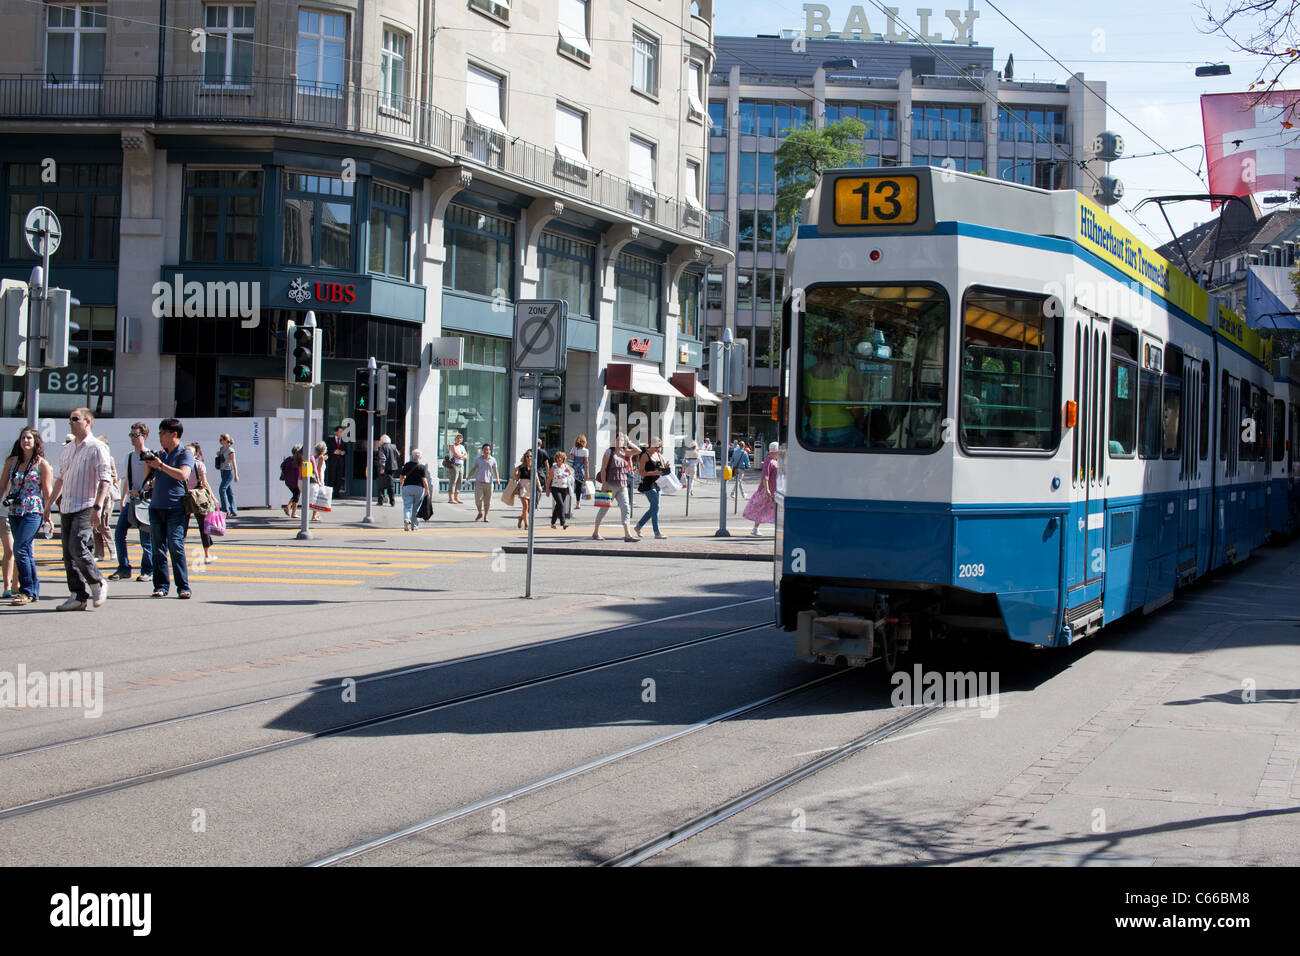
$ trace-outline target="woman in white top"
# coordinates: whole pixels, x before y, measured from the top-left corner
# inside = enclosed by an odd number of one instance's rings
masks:
[[[575,478],[574,470],[567,462],[567,455],[563,452],[557,452],[555,458],[548,471],[547,482],[547,491],[551,493],[554,501],[551,519],[551,527],[554,531],[558,520],[563,529],[567,529],[566,511],[567,497],[574,486]]]
[[[309,491],[314,495],[315,491],[314,486],[325,485],[325,476],[327,464],[327,445],[323,442],[317,442],[313,448],[313,454],[310,460],[311,466],[311,477],[308,486]],[[320,511],[314,511],[311,518],[312,523],[321,521]],[[306,506],[310,508],[312,497],[306,497],[305,502]]]

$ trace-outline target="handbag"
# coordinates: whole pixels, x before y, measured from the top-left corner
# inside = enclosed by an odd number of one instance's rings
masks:
[[[133,505],[131,514],[134,516],[136,528],[151,528],[151,521],[149,511],[149,502],[144,500],[136,500]]]
[[[613,492],[607,491],[599,491],[594,493],[594,506],[598,508],[609,508],[613,506]]]
[[[217,509],[217,503],[208,489],[200,486],[187,491],[181,504],[186,515],[204,517],[213,511]]]
[[[583,482],[581,494],[583,500],[591,500],[595,492],[595,485],[593,481],[589,480]]]
[[[518,479],[512,477],[506,485],[502,493],[501,500],[506,506],[515,506],[516,493],[518,486]]]
[[[433,508],[431,498],[427,493],[422,499],[418,510],[417,519],[421,521],[429,521],[433,516]]]
[[[683,486],[680,480],[671,471],[665,473],[658,478],[657,485],[663,495],[672,495],[681,491]]]
[[[216,510],[204,517],[203,522],[203,530],[211,537],[225,536],[226,532],[226,517],[224,512]]]
[[[313,483],[313,492],[310,507],[311,511],[319,511],[328,512],[332,511],[332,499],[333,489],[329,486],[317,483]]]

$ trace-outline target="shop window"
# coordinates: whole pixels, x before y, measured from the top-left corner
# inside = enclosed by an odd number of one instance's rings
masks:
[[[339,177],[319,174],[285,172],[283,179],[283,227],[282,260],[285,265],[301,265],[344,270],[352,269],[352,239],[354,204],[354,183]]]
[[[369,272],[377,274],[387,275],[406,280],[409,274],[409,249],[410,233],[409,224],[410,194],[406,191],[378,183],[371,186]]]
[[[42,183],[42,167],[37,164],[11,164],[7,166],[7,193],[9,220],[7,256],[13,260],[33,260],[37,258],[26,243],[23,230],[26,215],[33,206],[42,205],[52,208],[59,218],[63,233],[60,245],[53,257],[56,262],[116,262],[118,254],[121,172],[121,165],[77,164],[59,164],[57,183]]]
[[[65,416],[75,407],[88,407],[96,417],[111,417],[114,412],[116,308],[110,307],[80,307],[72,309],[71,319],[79,328],[70,341],[79,351],[70,357],[68,367],[40,371],[40,411],[43,416]]]
[[[591,318],[593,314],[594,290],[595,245],[546,231],[539,242],[538,259],[541,279],[539,290],[541,298],[566,300],[567,304],[570,317]]]
[[[249,263],[259,261],[259,242],[262,207],[263,170],[208,170],[185,167],[186,194],[184,227],[185,243],[184,262]]]
[[[621,253],[616,260],[615,271],[616,298],[615,313],[616,323],[660,332],[661,266],[652,260]]]
[[[444,288],[489,297],[502,296],[513,299],[513,277],[512,264],[515,225],[512,221],[458,205],[450,205],[444,220],[444,242],[447,248],[448,261],[444,269]]]

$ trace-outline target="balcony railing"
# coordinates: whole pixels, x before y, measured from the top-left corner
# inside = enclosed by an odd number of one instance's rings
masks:
[[[246,84],[213,87],[201,77],[164,77],[161,89],[153,76],[106,76],[97,84],[55,84],[43,76],[0,74],[0,120],[84,120],[215,123],[305,128],[356,133],[391,142],[423,146],[454,159],[487,167],[528,183],[710,243],[727,245],[727,222],[720,213],[706,211],[533,144],[476,125],[426,102],[350,85],[319,87],[297,81],[255,78]]]

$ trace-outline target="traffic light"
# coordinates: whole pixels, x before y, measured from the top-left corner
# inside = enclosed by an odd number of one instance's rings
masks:
[[[60,368],[68,366],[70,357],[76,354],[80,351],[69,343],[75,332],[80,331],[80,325],[71,321],[71,308],[79,303],[66,289],[52,288],[48,290],[48,298],[46,306],[44,368]]]
[[[320,328],[301,326],[289,321],[286,325],[286,382],[291,385],[310,387],[320,384]]]
[[[371,412],[371,394],[372,370],[366,367],[356,369],[355,383],[356,405],[356,411],[363,413]]]
[[[29,299],[27,284],[16,280],[2,279],[0,284],[0,363],[5,374],[22,375],[26,371],[28,355],[29,315]]]
[[[375,411],[379,414],[387,414],[391,406],[395,409],[398,403],[398,396],[397,373],[390,371],[388,364],[379,367],[378,372],[376,406]]]

